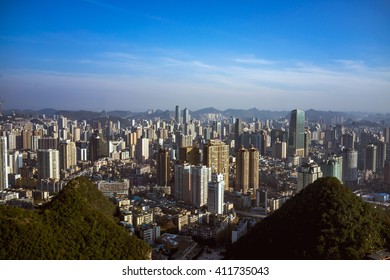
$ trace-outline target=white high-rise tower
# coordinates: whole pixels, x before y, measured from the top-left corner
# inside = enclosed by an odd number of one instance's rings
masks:
[[[7,143],[7,137],[1,136],[0,139],[0,191],[4,190],[4,189],[8,188],[8,162]]]

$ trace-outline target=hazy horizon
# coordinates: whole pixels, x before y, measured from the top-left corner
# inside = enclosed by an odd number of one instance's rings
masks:
[[[294,108],[339,111],[351,111],[389,113],[390,99],[390,16],[390,2],[378,0],[353,2],[347,1],[249,1],[239,4],[234,1],[213,2],[207,1],[188,2],[171,1],[114,2],[99,0],[53,1],[1,1],[0,6],[0,98],[4,99],[3,110],[19,109],[63,108],[67,110],[115,110],[144,111],[152,108],[173,110],[176,104],[195,110],[212,106],[221,110],[228,108],[255,108],[277,111],[289,111]]]
[[[390,114],[390,111],[386,112],[364,111],[340,111],[329,109],[319,110],[321,109],[311,108],[306,109],[300,108],[294,108],[275,110],[270,109],[266,108],[258,108],[254,107],[250,108],[219,108],[212,106],[201,108],[196,108],[194,109],[180,104],[176,104],[171,108],[150,108],[143,110],[111,109],[113,110],[99,109],[87,109],[83,108],[79,109],[65,108],[58,108],[44,107],[36,109],[26,108],[21,108],[3,109],[3,113],[5,111],[9,112],[14,110],[21,111],[32,111],[37,112],[43,110],[68,111],[72,111],[77,112],[77,111],[100,112],[108,112],[121,111],[135,113],[143,113],[148,111],[153,110],[169,111],[173,113],[175,112],[175,106],[179,105],[181,110],[187,108],[190,112],[194,112],[205,109],[212,108],[222,112],[229,110],[249,110],[256,109],[260,111],[281,112],[290,112],[296,109],[302,110],[306,112],[312,110],[320,112],[343,113],[347,113],[376,114],[380,114],[385,115]]]

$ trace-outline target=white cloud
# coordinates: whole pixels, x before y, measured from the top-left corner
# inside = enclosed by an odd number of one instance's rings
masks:
[[[89,58],[80,59],[78,63],[95,63],[102,72],[98,74],[50,72],[31,70],[5,71],[0,81],[0,91],[13,93],[6,98],[15,98],[15,104],[21,100],[26,92],[45,97],[44,99],[37,98],[36,102],[57,101],[50,97],[52,93],[72,96],[64,99],[56,99],[61,104],[75,102],[72,98],[85,101],[78,103],[78,106],[111,106],[107,109],[134,109],[137,105],[139,109],[153,108],[170,109],[172,103],[188,104],[198,108],[212,106],[223,108],[247,108],[251,107],[266,108],[283,108],[288,110],[294,107],[330,110],[359,110],[388,112],[390,80],[390,70],[370,67],[355,61],[341,60],[333,61],[324,66],[306,62],[279,62],[271,67],[264,67],[260,64],[242,63],[238,65],[226,59],[227,64],[210,63],[210,59],[182,58],[170,57],[146,56],[139,53],[119,52],[103,52],[93,60]],[[43,104],[39,107],[47,107],[51,104]]]
[[[266,65],[272,65],[276,63],[275,61],[265,59],[261,59],[252,57],[244,57],[242,58],[235,58],[234,61],[240,63],[245,64],[249,64]]]

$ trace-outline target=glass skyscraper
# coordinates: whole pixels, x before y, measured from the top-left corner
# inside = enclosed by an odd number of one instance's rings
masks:
[[[290,118],[288,145],[289,155],[293,155],[304,156],[305,144],[304,146],[305,140],[305,112],[301,110],[295,110],[291,111]]]

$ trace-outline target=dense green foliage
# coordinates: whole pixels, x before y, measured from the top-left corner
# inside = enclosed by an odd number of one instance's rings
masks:
[[[390,217],[382,210],[376,209],[371,205],[363,201],[333,177],[319,179],[305,188],[298,194],[286,202],[281,208],[259,223],[246,235],[233,245],[227,253],[227,258],[240,259],[362,259],[368,254],[384,247],[390,248]]]
[[[0,253],[0,259],[149,259],[150,249],[146,243],[133,237],[115,222],[113,215],[116,207],[105,198],[87,178],[78,178],[71,181],[58,195],[54,200],[41,209],[32,211],[6,206],[0,206],[0,230],[1,234]]]

